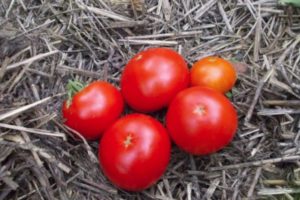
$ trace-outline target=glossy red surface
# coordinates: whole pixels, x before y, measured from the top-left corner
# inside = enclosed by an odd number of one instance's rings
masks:
[[[148,188],[158,180],[163,174],[167,167],[170,157],[170,140],[166,130],[158,121],[151,117],[143,114],[130,114],[120,119],[104,133],[99,145],[99,159],[104,173],[109,179],[113,183],[120,188],[131,191],[139,191]]]
[[[64,103],[62,112],[65,119],[65,124],[71,128],[79,132],[87,139],[93,140],[99,138],[104,131],[120,116],[122,112],[124,107],[124,103],[123,98],[120,92],[112,85],[106,82],[102,81],[97,81],[92,83],[76,94],[75,94],[69,107]]]
[[[122,93],[127,103],[134,109],[141,112],[150,112],[158,110],[168,105],[177,93],[188,86],[189,82],[189,71],[186,63],[182,56],[173,50],[166,48],[152,48],[139,53],[129,61],[124,70],[121,79],[121,87]]]
[[[166,117],[166,122],[167,128],[174,142],[182,149],[190,153],[197,155],[203,155],[215,152],[227,145],[232,140],[237,128],[237,113],[229,100],[222,94],[209,88],[199,87],[194,87],[181,91],[175,98],[169,106]]]

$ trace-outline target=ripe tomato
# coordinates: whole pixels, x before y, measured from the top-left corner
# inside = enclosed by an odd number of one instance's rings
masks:
[[[230,62],[218,57],[214,56],[210,56],[199,60],[192,66],[190,75],[191,77],[191,85],[194,86],[202,86],[209,87],[216,90],[221,92],[224,93],[228,92],[233,86],[235,84],[237,77],[236,72],[233,66]]]
[[[170,158],[170,139],[166,130],[158,121],[151,117],[143,114],[130,114],[116,121],[104,134],[99,145],[99,159],[104,173],[112,183],[123,189],[131,191],[139,191],[148,188],[160,178],[166,169]]]
[[[174,98],[168,109],[166,117],[166,125],[171,137],[178,146],[189,153],[197,155],[203,155],[215,152],[227,145],[232,140],[237,128],[237,113],[229,100],[224,95],[209,88],[201,87],[192,87],[182,91]]]
[[[166,48],[152,48],[139,53],[132,58],[125,67],[121,79],[121,91],[127,103],[134,109],[141,112],[150,112],[158,110],[168,105],[177,93],[188,86],[189,82],[189,71],[186,63],[183,57],[173,50]]]
[[[65,124],[71,128],[79,132],[87,139],[93,140],[99,138],[101,134],[105,131],[105,129],[115,121],[116,121],[123,111],[124,103],[121,93],[112,85],[106,82],[101,81],[97,81],[90,84],[75,94],[71,100],[69,106],[67,102],[64,102],[62,112],[65,119]]]

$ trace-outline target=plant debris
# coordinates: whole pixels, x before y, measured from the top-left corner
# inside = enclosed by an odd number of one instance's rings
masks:
[[[148,0],[82,0],[66,1],[2,0],[0,6],[0,200],[17,199],[158,199],[166,200],[175,199],[274,199],[278,198],[299,199],[300,143],[300,120],[299,116],[300,94],[300,11],[296,6],[287,8],[275,0],[247,0],[243,1],[221,0],[182,0],[178,1]],[[240,71],[237,83],[229,95],[238,112],[239,118],[239,128],[233,142],[224,149],[212,155],[199,157],[190,156],[173,146],[171,162],[165,174],[158,183],[149,189],[139,193],[128,193],[113,186],[104,176],[96,158],[98,142],[87,142],[81,137],[75,137],[71,130],[64,126],[60,111],[62,102],[66,97],[66,85],[71,78],[85,83],[102,78],[118,86],[121,73],[125,64],[133,55],[142,50],[153,46],[168,46],[175,49],[185,57],[190,66],[199,59],[209,55],[217,55],[236,62]],[[160,112],[154,114],[162,119]]]

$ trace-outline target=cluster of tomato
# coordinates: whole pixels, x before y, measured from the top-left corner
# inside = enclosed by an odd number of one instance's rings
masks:
[[[185,151],[194,155],[206,155],[218,151],[231,141],[237,129],[237,114],[231,103],[224,94],[232,88],[236,80],[236,73],[232,65],[227,61],[221,58],[212,56],[204,58],[195,63],[190,70],[182,56],[173,50],[166,48],[150,48],[134,56],[126,65],[121,77],[121,91],[109,83],[102,81],[96,81],[82,88],[72,81],[69,90],[76,89],[74,94],[71,92],[68,100],[64,103],[63,110],[66,125],[78,132],[87,139],[100,139],[99,146],[99,160],[104,173],[112,183],[120,188],[131,191],[139,191],[147,188],[156,182],[162,175],[166,169],[170,159],[171,146],[170,137],[177,146]],[[165,122],[166,127],[154,118],[146,114],[159,110],[167,107]],[[136,112],[120,117],[124,107],[124,101]]]

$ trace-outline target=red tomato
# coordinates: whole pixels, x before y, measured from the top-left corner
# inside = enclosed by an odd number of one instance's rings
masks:
[[[203,155],[215,152],[227,145],[232,140],[237,128],[237,113],[229,100],[224,95],[209,88],[201,87],[193,87],[182,91],[174,98],[168,109],[166,117],[166,125],[171,137],[178,146],[189,153],[196,155]]]
[[[216,90],[221,92],[224,93],[228,92],[234,85],[236,81],[237,77],[236,72],[232,64],[229,62],[221,58],[214,56],[211,56],[201,59],[194,64],[191,70],[190,77],[191,75],[191,85],[194,86],[202,86],[209,87]]]
[[[141,112],[150,112],[158,110],[168,105],[178,92],[187,87],[189,83],[189,71],[186,63],[183,57],[173,50],[166,48],[152,48],[137,54],[129,61],[124,70],[121,79],[121,91],[127,103],[134,109]]]
[[[170,157],[170,140],[166,129],[158,121],[151,117],[143,114],[130,114],[120,119],[111,126],[104,134],[99,145],[99,159],[104,173],[113,184],[123,189],[131,191],[139,191],[147,188],[154,184],[163,174],[167,167]]]
[[[79,132],[87,139],[93,140],[99,138],[106,128],[114,122],[121,114],[123,110],[124,106],[124,102],[121,93],[112,85],[106,82],[100,81],[96,81],[84,88],[73,96],[71,103],[69,107],[65,101],[64,103],[62,112],[65,119],[65,124],[71,128]]]

